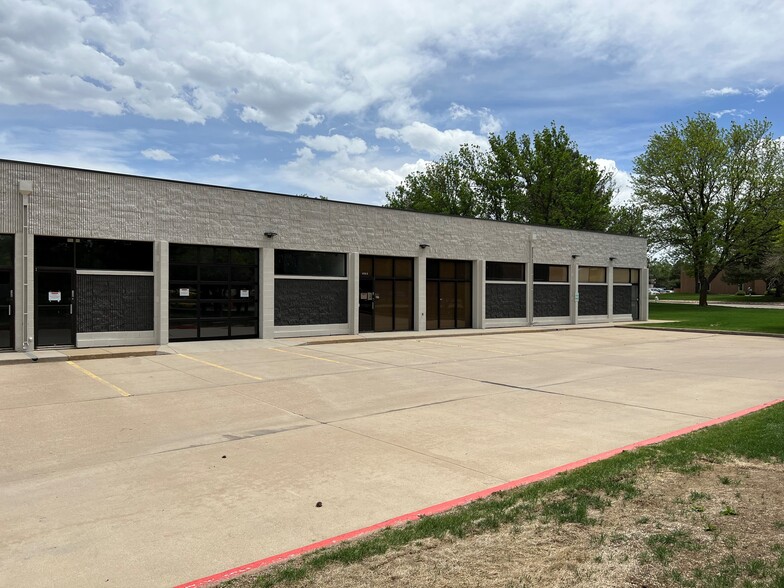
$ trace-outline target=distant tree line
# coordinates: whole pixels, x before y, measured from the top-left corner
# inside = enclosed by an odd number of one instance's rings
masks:
[[[666,125],[651,137],[644,152],[634,160],[632,201],[618,207],[611,204],[617,188],[612,173],[581,152],[564,128],[553,123],[530,136],[509,131],[505,136],[490,134],[488,150],[468,144],[406,177],[400,185],[386,194],[387,207],[646,237],[654,257],[650,270],[665,272],[661,264],[686,268],[699,284],[700,304],[705,306],[711,281],[723,270],[727,275],[755,279],[764,276],[776,284],[780,295],[784,279],[784,144],[771,135],[771,122],[754,120],[721,128],[714,117],[700,112],[693,117]]]

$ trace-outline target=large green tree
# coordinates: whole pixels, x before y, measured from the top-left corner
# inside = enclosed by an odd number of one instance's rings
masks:
[[[773,235],[780,219],[784,180],[784,147],[771,136],[769,121],[751,120],[741,125],[733,122],[728,128],[721,128],[714,117],[699,112],[694,116],[665,126],[651,137],[644,153],[635,159],[633,181],[636,201],[644,208],[650,239],[655,247],[676,257],[687,259],[699,286],[700,305],[707,305],[707,295],[711,281],[727,266],[742,261],[760,249]]]
[[[420,172],[412,173],[394,190],[386,195],[389,207],[563,227],[574,229],[606,230],[613,217],[610,203],[615,189],[612,173],[602,169],[592,160],[580,152],[563,127],[556,127],[554,123],[531,136],[524,134],[519,136],[513,131],[503,136],[489,135],[489,150],[484,151],[474,146],[464,146],[456,153],[449,153]]]

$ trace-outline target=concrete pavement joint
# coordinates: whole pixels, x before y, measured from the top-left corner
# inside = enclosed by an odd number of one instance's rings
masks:
[[[526,387],[503,383],[489,381],[487,380],[474,380],[476,381],[492,385],[514,389],[524,391],[535,392],[552,395],[616,405],[637,408],[670,414],[706,419],[712,417],[705,415],[701,415],[695,414],[656,408],[647,406],[589,397],[573,394],[545,390],[537,388]],[[554,386],[560,384],[548,384],[548,386]]]

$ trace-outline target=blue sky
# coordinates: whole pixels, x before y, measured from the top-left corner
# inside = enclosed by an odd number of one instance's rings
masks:
[[[331,199],[378,204],[404,176],[463,143],[485,144],[488,132],[532,133],[554,121],[565,126],[582,151],[616,172],[620,200],[627,197],[632,161],[661,126],[701,111],[715,114],[721,124],[768,117],[776,137],[784,136],[784,56],[780,34],[784,27],[784,2],[662,0],[651,2],[573,0],[378,2],[291,0],[275,3],[240,0],[95,0],[0,0],[0,157],[295,194],[325,195]]]

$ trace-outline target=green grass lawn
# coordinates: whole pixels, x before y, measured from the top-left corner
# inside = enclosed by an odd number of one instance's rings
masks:
[[[777,297],[770,295],[739,296],[732,294],[708,294],[708,302],[727,302],[743,304],[768,303],[776,302],[779,303],[784,303],[784,297]],[[699,301],[699,295],[694,293],[674,293],[670,294],[659,294],[655,295],[661,300],[678,300]],[[649,296],[652,300],[654,295]]]
[[[646,325],[650,327],[663,326],[676,328],[766,333],[784,334],[784,309],[735,308],[716,306],[701,307],[689,304],[658,304],[652,301],[649,306],[649,319],[656,320],[679,321],[675,323],[664,325],[660,324]]]

